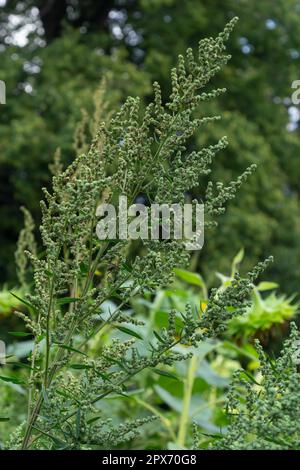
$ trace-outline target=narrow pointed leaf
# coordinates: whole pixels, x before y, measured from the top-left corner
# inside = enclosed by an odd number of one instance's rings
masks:
[[[142,336],[135,331],[132,330],[126,327],[121,326],[117,325],[115,327],[120,331],[130,336],[132,336],[141,340],[143,339]]]
[[[53,343],[56,344],[60,347],[67,350],[83,355],[86,356],[88,355],[83,352],[77,349],[67,345],[61,343],[55,342]]]
[[[61,306],[65,304],[67,304],[79,301],[81,299],[77,298],[69,297],[63,297],[65,298],[61,298],[57,299],[57,304]]]
[[[36,308],[29,302],[23,299],[17,295],[12,292],[10,292],[10,294],[22,303],[36,312]]]
[[[151,370],[158,375],[162,376],[175,380],[179,381],[179,379],[176,375],[166,371],[154,368],[154,369]]]
[[[17,384],[19,385],[27,383],[25,381],[18,378],[19,377],[11,376],[0,376],[0,380],[1,380],[5,382]]]
[[[34,334],[27,332],[13,332],[11,331],[7,333],[9,334],[9,335],[17,337],[26,337],[31,336]]]

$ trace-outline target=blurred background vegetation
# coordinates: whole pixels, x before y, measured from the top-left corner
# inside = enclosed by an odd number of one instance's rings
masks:
[[[228,92],[209,107],[206,111],[221,113],[224,119],[206,129],[205,135],[199,134],[194,144],[198,146],[226,134],[231,145],[216,159],[213,177],[226,182],[254,161],[259,169],[230,205],[217,230],[206,234],[206,242],[198,261],[198,267],[210,284],[215,270],[225,271],[229,261],[242,246],[246,249],[245,270],[270,253],[274,255],[275,262],[269,274],[288,294],[297,291],[300,277],[300,214],[299,201],[300,183],[298,109],[291,103],[292,81],[299,78],[300,46],[300,3],[295,0],[184,0],[110,0],[104,1],[82,0],[62,0],[28,1],[0,0],[0,50],[1,78],[7,85],[7,105],[1,106],[0,123],[0,218],[1,222],[0,247],[0,283],[15,284],[15,274],[13,252],[22,221],[19,205],[27,206],[38,220],[42,186],[47,186],[50,180],[48,166],[57,147],[61,148],[63,161],[67,164],[74,156],[73,135],[83,107],[90,113],[94,93],[104,73],[109,75],[108,101],[113,106],[123,101],[126,95],[140,95],[148,102],[151,82],[157,80],[161,82],[164,92],[168,94],[168,75],[177,55],[190,46],[195,48],[200,38],[217,34],[231,17],[237,15],[241,19],[228,45],[233,59],[212,84],[228,88]]]

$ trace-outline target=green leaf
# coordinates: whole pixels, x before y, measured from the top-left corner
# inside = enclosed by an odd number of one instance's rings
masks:
[[[92,367],[93,366],[82,364],[70,364],[70,366],[69,367],[73,369],[79,370],[84,369],[91,369]]]
[[[241,373],[246,375],[253,383],[259,386],[261,386],[261,384],[255,380],[255,379],[252,374],[251,374],[244,370],[242,370]]]
[[[6,376],[0,376],[0,380],[11,383],[18,384],[18,385],[25,384],[26,382],[22,380],[17,377],[13,376],[8,377]]]
[[[39,343],[43,341],[46,336],[46,335],[45,333],[41,333],[37,338],[37,342]]]
[[[154,386],[155,391],[161,399],[162,400],[167,404],[174,410],[177,412],[181,413],[183,404],[182,399],[179,398],[174,396],[166,390],[163,388],[157,385]]]
[[[229,385],[229,379],[221,376],[216,372],[213,369],[210,365],[210,364],[207,360],[203,359],[200,363],[196,372],[196,376],[202,378],[205,382],[211,386],[214,386],[219,388],[223,388]]]
[[[104,380],[107,380],[111,382],[109,374],[103,373],[105,372],[100,372],[98,370],[97,374]]]
[[[67,304],[75,302],[80,300],[80,298],[66,297],[62,297],[64,298],[60,298],[56,300],[57,304],[61,306],[65,304]]]
[[[69,444],[57,438],[48,432],[46,432],[41,429],[35,425],[33,428],[34,429],[51,439],[55,445],[55,449],[58,450],[63,450],[68,448],[69,446]]]
[[[86,356],[88,355],[83,352],[77,349],[70,346],[66,345],[62,343],[54,342],[54,344],[55,344],[62,348],[70,351],[75,352],[82,355]]]
[[[184,270],[183,269],[175,268],[174,271],[177,277],[182,280],[188,283],[188,284],[195,285],[203,288],[204,282],[202,278],[199,274]]]
[[[21,298],[12,292],[10,292],[11,295],[17,299],[22,303],[33,310],[34,311],[36,312],[36,308],[29,302]]]
[[[124,364],[122,364],[122,362],[110,356],[102,354],[104,358],[109,360],[114,364],[120,365],[119,366],[120,368],[126,372],[127,372],[127,370]]]
[[[82,274],[88,274],[88,266],[83,263],[81,263],[80,266],[80,270]]]
[[[125,263],[121,263],[123,264],[121,265],[124,269],[130,273],[132,272],[132,267]]]
[[[179,381],[180,380],[176,375],[171,373],[167,371],[162,370],[154,368],[151,370],[156,373],[158,375],[162,376],[175,380]]]
[[[126,327],[121,326],[117,325],[115,325],[115,329],[116,328],[120,331],[128,335],[132,336],[141,340],[143,340],[143,337],[135,331],[132,330]]]
[[[0,417],[0,422],[3,422],[11,420],[9,419],[11,418],[4,417]]]
[[[233,265],[235,266],[241,263],[244,257],[244,249],[242,248],[237,254],[234,258],[233,261]]]
[[[92,418],[87,421],[87,424],[91,424],[96,421],[100,419],[101,417],[102,416],[98,416],[93,418]]]
[[[155,331],[153,331],[154,336],[158,339],[158,341],[164,344],[165,344],[165,340]]]
[[[279,287],[279,284],[278,284],[274,282],[263,281],[258,284],[257,289],[260,291],[264,291],[271,290],[275,289]]]
[[[234,278],[235,274],[237,270],[238,265],[240,264],[244,257],[244,249],[242,248],[237,254],[234,258],[232,264],[231,274],[231,278]]]
[[[72,399],[71,395],[69,395],[65,392],[60,390],[56,390],[56,393],[61,396],[62,396],[67,399]]]
[[[224,341],[223,344],[223,346],[227,349],[231,350],[235,352],[239,355],[245,356],[251,360],[257,361],[258,360],[258,356],[256,356],[244,348],[243,348],[236,346],[237,345],[233,343],[228,341]]]
[[[34,335],[32,333],[24,332],[13,332],[11,331],[7,333],[9,334],[9,335],[17,337],[26,337]]]

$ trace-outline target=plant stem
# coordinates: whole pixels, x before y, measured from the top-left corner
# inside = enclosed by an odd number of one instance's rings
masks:
[[[134,401],[138,404],[142,406],[147,409],[159,418],[164,426],[170,434],[170,438],[174,441],[176,440],[176,436],[173,430],[171,421],[167,418],[155,408],[155,407],[141,399],[137,397],[133,397]]]
[[[22,450],[26,450],[28,446],[33,426],[38,415],[42,404],[43,402],[43,398],[41,393],[32,412],[28,421],[26,430],[22,444]]]
[[[50,319],[52,308],[53,301],[54,287],[54,283],[53,277],[51,283],[50,295],[49,304],[46,321],[46,345],[45,364],[44,379],[44,383],[45,389],[47,386],[47,381],[49,365],[50,349],[50,339],[51,341],[50,334]]]
[[[122,386],[125,383],[130,379],[135,376],[143,370],[147,368],[149,364],[145,364],[147,365],[144,365],[132,372],[128,373],[128,375],[123,378],[118,382],[115,384],[118,387]],[[115,386],[112,387],[101,394],[99,395],[90,402],[91,405],[97,402],[111,394],[115,389]],[[176,339],[173,343],[168,345],[161,353],[162,354],[170,350],[174,347],[180,343],[180,339]],[[69,419],[75,416],[77,411],[76,410],[71,412],[65,417],[64,423],[65,422]],[[41,437],[41,434],[34,438],[30,444],[31,445]],[[48,430],[49,431],[55,426],[51,426]]]
[[[195,378],[195,374],[197,369],[198,363],[198,358],[195,354],[191,359],[189,363],[187,376],[185,381],[184,390],[183,406],[180,421],[178,434],[177,439],[177,443],[180,447],[184,447],[190,418],[190,409],[193,387]]]

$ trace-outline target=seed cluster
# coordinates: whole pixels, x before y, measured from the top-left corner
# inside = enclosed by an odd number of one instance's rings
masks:
[[[275,360],[268,357],[263,351],[259,343],[256,343],[256,348],[259,354],[260,366],[258,377],[258,382],[254,383],[246,380],[245,375],[242,371],[237,371],[230,389],[228,400],[228,412],[230,416],[230,424],[226,433],[221,439],[217,439],[211,447],[220,450],[296,450],[300,448],[300,414],[299,410],[300,390],[300,376],[297,364],[293,359],[299,352],[300,334],[296,325],[292,324],[291,333],[283,348],[280,357]]]

